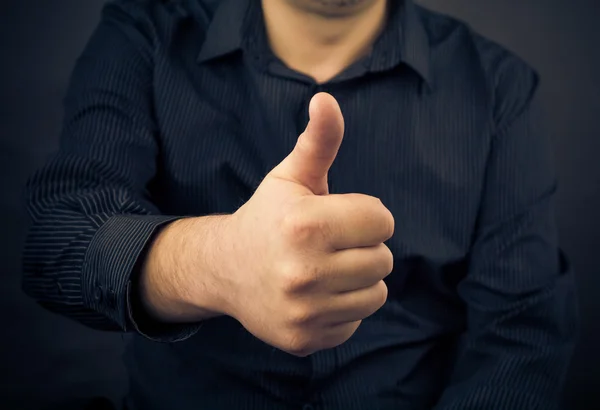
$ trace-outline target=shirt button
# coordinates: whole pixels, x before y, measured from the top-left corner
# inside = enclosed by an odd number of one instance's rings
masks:
[[[302,410],[314,410],[314,407],[310,404],[304,404],[304,407],[303,405]]]
[[[97,301],[101,301],[103,296],[103,288],[100,286],[96,286],[94,290],[94,299]]]
[[[109,305],[112,309],[116,309],[117,305],[117,299],[115,291],[111,288],[109,291],[108,300]]]

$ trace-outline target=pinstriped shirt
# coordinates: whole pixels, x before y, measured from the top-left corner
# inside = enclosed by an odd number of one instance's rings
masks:
[[[559,247],[554,217],[556,184],[551,151],[537,114],[538,76],[523,60],[456,20],[405,1],[390,1],[389,18],[371,53],[328,82],[319,84],[278,61],[268,46],[260,3],[256,0],[119,0],[106,3],[100,22],[76,64],[65,99],[65,116],[59,151],[29,179],[26,199],[32,222],[24,250],[24,291],[46,308],[96,329],[134,333],[125,358],[131,381],[127,403],[132,410],[249,409],[397,410],[556,409],[577,325],[572,271]],[[345,137],[329,177],[331,193],[357,192],[379,197],[396,218],[396,233],[387,243],[394,255],[394,270],[386,280],[389,291],[387,304],[366,320],[345,344],[304,358],[290,356],[259,341],[232,318],[221,317],[190,326],[159,326],[147,320],[136,306],[136,278],[147,247],[161,227],[177,218],[233,212],[250,197],[266,173],[289,153],[306,124],[308,101],[321,90],[337,98],[347,123]]]

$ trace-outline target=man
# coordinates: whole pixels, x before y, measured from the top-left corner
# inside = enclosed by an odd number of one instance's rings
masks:
[[[405,1],[365,0],[244,0],[200,1],[117,0],[106,4],[100,23],[76,66],[65,102],[65,120],[59,153],[28,183],[28,201],[33,223],[24,253],[25,291],[47,308],[98,329],[132,332],[135,336],[125,356],[130,378],[127,408],[144,410],[231,409],[438,409],[556,409],[576,330],[572,274],[558,247],[553,212],[556,183],[549,144],[535,122],[537,76],[523,61],[459,22]]]

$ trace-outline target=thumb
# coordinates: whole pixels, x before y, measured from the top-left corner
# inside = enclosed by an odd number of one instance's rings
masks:
[[[333,96],[324,92],[314,95],[309,105],[309,122],[304,132],[300,135],[292,152],[277,166],[269,174],[274,177],[289,180],[300,184],[311,190],[316,195],[328,193],[327,186],[327,174],[337,155],[344,133],[344,119],[339,105]]]

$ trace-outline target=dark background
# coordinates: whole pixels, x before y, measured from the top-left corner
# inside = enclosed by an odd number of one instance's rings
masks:
[[[0,288],[0,408],[11,410],[44,409],[47,405],[71,398],[104,395],[117,400],[128,387],[120,359],[124,336],[91,331],[75,323],[42,310],[20,293],[20,252],[25,233],[26,219],[21,201],[22,189],[28,175],[56,149],[62,113],[61,101],[72,66],[99,18],[102,0],[0,0],[0,270],[2,277]],[[590,0],[421,0],[424,4],[467,21],[476,29],[516,52],[537,68],[542,77],[542,92],[548,115],[548,130],[556,144],[557,164],[562,183],[559,195],[558,215],[564,248],[570,256],[577,272],[583,325],[580,343],[568,378],[566,395],[567,409],[600,409],[600,308],[598,255],[600,251],[600,134],[600,1]]]

